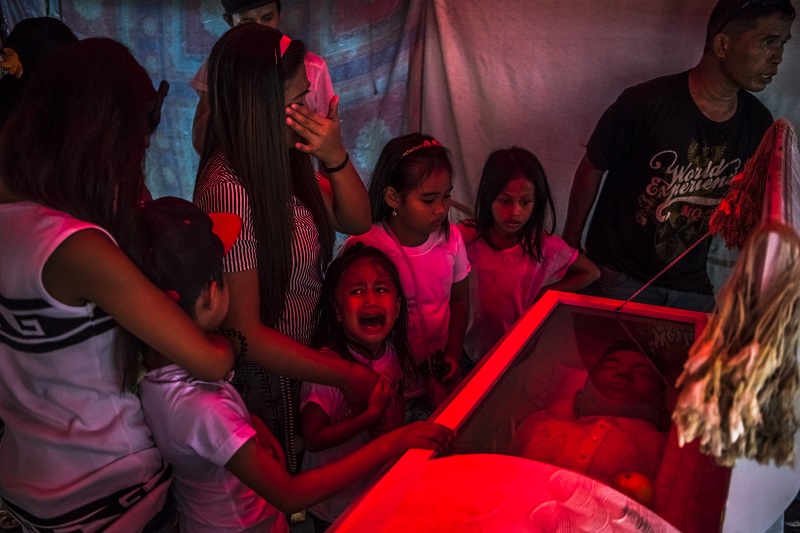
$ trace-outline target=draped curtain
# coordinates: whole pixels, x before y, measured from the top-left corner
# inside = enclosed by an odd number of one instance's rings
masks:
[[[340,96],[340,113],[343,138],[355,164],[366,181],[383,144],[393,137],[419,128],[420,118],[423,22],[426,6],[424,0],[282,0],[281,30],[294,39],[302,39],[308,48],[327,61],[336,93]],[[191,128],[198,95],[188,84],[219,36],[227,29],[219,0],[126,0],[114,2],[95,0],[3,0],[2,5],[10,30],[16,21],[33,16],[53,16],[61,19],[81,38],[96,36],[112,37],[127,45],[157,85],[162,78],[170,82],[170,90],[162,112],[162,121],[148,151],[147,172],[148,184],[154,197],[169,195],[191,198],[199,159],[191,144]]]
[[[466,206],[472,205],[482,163],[491,150],[516,144],[532,151],[542,160],[555,197],[559,230],[564,221],[572,176],[599,115],[624,88],[657,76],[689,69],[702,54],[706,20],[716,0],[624,0],[600,2],[593,0],[496,0],[490,3],[474,0],[282,0],[281,30],[306,42],[308,48],[327,60],[336,92],[340,95],[343,138],[365,182],[384,143],[392,137],[419,129],[435,136],[450,148],[456,171],[454,198]],[[9,27],[22,17],[48,15],[62,18],[80,37],[103,35],[118,39],[129,47],[155,81],[166,79],[171,85],[160,126],[148,154],[148,183],[154,195],[191,196],[198,158],[191,146],[191,127],[197,96],[188,84],[216,40],[226,29],[219,0],[2,0]],[[796,38],[788,44],[778,76],[759,96],[776,118],[784,117],[800,128],[800,47]]]
[[[717,0],[532,0],[528,1],[498,0],[490,3],[474,1],[431,0],[426,28],[422,119],[422,126],[452,149],[457,173],[456,199],[472,204],[482,166],[491,150],[517,145],[530,150],[541,159],[556,201],[559,229],[563,224],[572,179],[592,130],[603,112],[626,87],[660,76],[687,70],[696,64],[703,51],[706,21]],[[757,95],[777,118],[784,117],[800,128],[800,45],[796,37],[788,42],[779,72],[767,89]],[[794,23],[794,34],[800,33],[800,23]],[[800,9],[799,0],[794,0],[795,9]]]

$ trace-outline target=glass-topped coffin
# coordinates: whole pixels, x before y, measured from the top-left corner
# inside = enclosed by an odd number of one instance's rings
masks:
[[[700,453],[696,439],[680,448],[671,416],[676,399],[674,385],[690,347],[705,323],[705,315],[632,303],[618,309],[621,302],[550,291],[526,313],[432,418],[458,431],[456,442],[443,456],[415,449],[407,453],[333,525],[337,531],[614,531],[753,532],[782,530],[781,514],[800,491],[800,461],[780,467],[739,457],[732,468],[720,468],[714,459]],[[782,118],[775,122],[733,186],[713,226],[729,246],[741,244],[744,236],[760,233],[757,246],[746,244],[738,264],[750,267],[736,271],[729,285],[731,295],[742,294],[742,287],[758,287],[758,298],[792,295],[766,291],[794,261],[779,261],[782,252],[791,249],[789,235],[800,232],[800,154],[793,126]],[[742,225],[747,209],[758,208],[758,184],[765,182],[761,232]],[[743,327],[724,332],[728,343],[749,342]],[[727,297],[725,288],[717,303],[731,312],[742,300]],[[758,306],[747,309],[748,322],[764,318]],[[794,433],[794,457],[800,456],[800,432]],[[779,327],[766,342],[783,335]],[[793,307],[784,303],[786,317]],[[707,421],[715,422],[712,409]],[[787,226],[795,232],[778,231]]]
[[[453,453],[498,453],[521,456],[570,468],[610,484],[617,471],[642,471],[654,483],[670,424],[671,407],[676,399],[675,383],[695,335],[696,323],[624,314],[572,305],[558,305],[524,345],[495,385],[460,427]]]
[[[405,454],[335,525],[335,530],[344,531],[611,531],[672,531],[719,531],[730,473],[691,447],[679,449],[670,416],[678,396],[674,386],[693,341],[707,320],[704,314],[632,303],[617,310],[622,302],[550,291],[536,304],[492,350],[432,419],[457,430],[458,436],[449,450],[440,457],[417,449]]]

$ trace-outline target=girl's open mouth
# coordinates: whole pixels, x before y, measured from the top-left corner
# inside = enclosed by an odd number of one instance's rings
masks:
[[[382,327],[386,322],[384,314],[370,314],[359,317],[359,322],[363,327],[370,328],[375,328]]]

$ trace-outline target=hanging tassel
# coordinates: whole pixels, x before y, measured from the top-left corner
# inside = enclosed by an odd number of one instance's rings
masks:
[[[718,464],[730,466],[740,457],[746,457],[762,463],[774,461],[777,466],[794,462],[794,434],[798,427],[794,406],[800,380],[798,373],[797,352],[800,327],[800,239],[793,229],[785,225],[769,224],[753,231],[731,277],[720,294],[717,312],[690,350],[689,358],[677,383],[683,389],[672,417],[677,426],[680,444],[699,438],[701,450],[717,457]]]
[[[735,176],[730,183],[730,190],[710,218],[709,225],[710,232],[723,238],[728,249],[741,249],[748,235],[760,222],[763,209],[767,178],[769,174],[770,157],[775,145],[777,127],[771,127],[767,131],[753,156],[747,162],[742,172]]]

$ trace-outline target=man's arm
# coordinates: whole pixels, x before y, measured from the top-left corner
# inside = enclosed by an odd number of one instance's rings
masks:
[[[575,248],[580,249],[582,234],[590,212],[597,197],[604,171],[597,169],[589,160],[585,154],[575,173],[568,204],[568,212],[562,236],[565,242]]]

